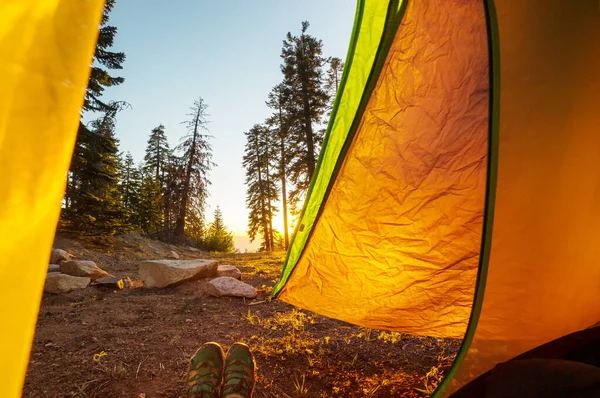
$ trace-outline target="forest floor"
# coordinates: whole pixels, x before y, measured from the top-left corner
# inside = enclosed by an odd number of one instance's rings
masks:
[[[243,254],[213,255],[142,238],[136,233],[101,241],[76,240],[63,236],[57,236],[55,247],[64,249],[77,258],[93,260],[98,266],[119,277],[137,278],[137,264],[140,260],[165,258],[168,251],[175,250],[183,259],[215,258],[222,264],[233,264],[242,271],[242,280],[259,289],[257,300],[209,297],[203,294],[197,281],[162,289],[128,289],[120,290],[92,287],[60,295],[43,294],[23,397],[186,397],[185,379],[189,358],[203,342],[217,341],[226,348],[238,340],[249,344],[255,355],[259,370],[254,397],[422,397],[430,394],[450,365],[461,342],[366,329],[304,311],[277,300],[268,301],[268,295],[280,274],[284,254]]]

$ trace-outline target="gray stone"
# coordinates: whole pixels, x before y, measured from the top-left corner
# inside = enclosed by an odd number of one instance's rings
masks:
[[[46,272],[51,273],[56,272],[60,272],[60,266],[57,264],[49,264],[48,267],[48,271]]]
[[[255,288],[250,285],[231,277],[218,277],[213,279],[206,284],[206,291],[209,295],[218,297],[227,296],[251,298],[255,298],[257,295]]]
[[[51,254],[50,263],[53,264],[59,264],[63,261],[67,261],[71,260],[71,257],[65,250],[53,248]]]
[[[230,277],[234,278],[238,280],[241,280],[241,272],[239,269],[232,265],[227,265],[223,264],[225,265],[219,265],[217,271],[217,277]]]
[[[179,259],[179,255],[174,251],[171,251],[167,254],[167,258],[172,259],[177,259],[175,260]]]
[[[60,273],[49,273],[46,278],[46,282],[44,287],[44,291],[48,293],[58,294],[61,293],[67,293],[74,290],[86,288],[89,284],[91,280],[89,277],[80,277],[68,275]]]
[[[200,260],[147,260],[139,263],[139,271],[138,269],[139,278],[144,282],[144,287],[151,288],[156,287],[160,288],[164,287],[188,280],[192,280],[215,276],[217,269],[217,261],[213,260]]]
[[[60,271],[65,274],[73,276],[88,277],[94,280],[101,278],[114,277],[105,271],[98,267],[93,261],[75,260],[65,261],[60,264]]]

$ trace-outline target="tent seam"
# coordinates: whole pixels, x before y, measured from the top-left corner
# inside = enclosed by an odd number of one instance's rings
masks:
[[[498,170],[500,85],[500,55],[498,21],[494,4],[494,0],[483,0],[486,19],[488,44],[490,93],[489,114],[488,166],[487,177],[486,198],[484,210],[484,218],[482,232],[483,236],[481,244],[479,263],[472,310],[463,341],[448,373],[432,394],[432,398],[441,398],[463,363],[474,337],[477,327],[483,304],[488,269],[491,250]]]
[[[308,203],[316,182],[316,177],[321,167],[326,150],[331,134],[334,122],[336,118],[342,95],[344,91],[350,70],[353,63],[358,37],[362,26],[365,0],[358,0],[357,5],[356,16],[351,39],[349,46],[348,53],[346,57],[346,64],[341,78],[340,85],[328,124],[327,130],[315,169],[314,176],[311,180],[307,193],[306,199],[302,210],[298,219],[300,221],[304,218]],[[300,224],[299,222],[294,230],[286,256],[282,272],[282,279],[276,284],[271,297],[276,297],[291,275],[291,271],[286,277],[283,275],[290,257],[292,245],[296,237]]]
[[[369,102],[371,95],[377,85],[382,70],[401,22],[405,13],[406,7],[409,0],[390,0],[381,37],[369,76],[361,97],[354,119],[336,161],[336,163],[329,180],[327,187],[311,228],[295,264],[287,277],[278,282],[272,294],[273,297],[277,297],[287,282],[294,272],[297,265],[301,260],[307,246],[310,242],[317,224],[328,200],[330,193],[339,173],[352,142],[353,142],[363,117],[364,112]],[[303,211],[302,217],[309,202],[310,189],[316,180],[317,168],[311,183]],[[290,251],[288,251],[284,267],[285,271],[290,254]],[[320,165],[325,146],[324,146],[321,152],[318,165]],[[395,13],[393,9],[397,9]]]

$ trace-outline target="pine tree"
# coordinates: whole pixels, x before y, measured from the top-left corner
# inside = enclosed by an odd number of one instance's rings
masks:
[[[172,196],[167,184],[170,179],[168,175],[170,168],[170,163],[172,160],[172,155],[165,132],[164,126],[162,124],[151,131],[149,139],[147,143],[146,152],[144,159],[144,170],[148,173],[153,174],[155,179],[159,182],[161,189],[163,208],[163,216],[164,224],[163,229],[167,232],[170,228],[170,203]]]
[[[125,60],[125,54],[122,52],[114,52],[110,51],[114,43],[114,39],[117,32],[117,27],[107,25],[109,21],[109,16],[115,4],[115,0],[106,0],[105,3],[95,51],[89,79],[83,106],[83,111],[96,111],[105,112],[112,109],[112,105],[99,100],[106,88],[124,83],[124,78],[111,76],[105,68],[112,70],[117,70],[122,69],[122,64]]]
[[[129,151],[121,161],[120,184],[119,186],[122,200],[128,222],[135,226],[139,226],[139,223],[135,216],[138,211],[140,203],[141,176],[140,171],[135,165],[133,158]]]
[[[181,192],[184,168],[181,159],[171,153],[165,165],[165,175],[163,196],[164,212],[164,223],[163,234],[165,239],[170,242],[174,233],[176,225],[176,221],[180,207]],[[204,221],[202,215],[200,223],[195,219],[188,222],[186,227],[194,228],[196,232],[189,236],[196,236],[202,241],[202,232],[199,236],[197,231],[203,230]]]
[[[114,135],[115,117],[119,108],[117,104],[111,103],[112,108],[107,111],[103,116],[89,124],[91,128],[81,125],[80,136],[82,140],[76,148],[78,156],[73,159],[71,176],[72,190],[69,199],[69,204],[64,213],[65,223],[68,229],[81,232],[96,234],[113,234],[127,229],[127,221],[119,187],[119,173],[118,142]]]
[[[142,166],[141,171],[143,176],[139,194],[139,205],[135,217],[141,230],[147,234],[153,234],[159,232],[163,225],[163,215],[162,198],[160,184],[153,174],[145,173],[144,174]]]
[[[291,125],[289,131],[293,136],[293,142],[291,146],[294,156],[288,168],[291,181],[294,186],[290,193],[290,203],[294,211],[305,194],[315,169],[316,160],[323,137],[323,130],[318,128],[318,124],[322,122],[322,118],[327,106],[328,96],[323,86],[323,73],[322,68],[326,61],[322,54],[322,42],[306,33],[309,24],[306,20],[302,24],[301,35],[295,36],[288,32],[283,44],[281,57],[284,61],[281,67],[284,77],[284,84],[290,95]]]
[[[182,170],[182,178],[178,212],[176,220],[175,236],[184,236],[186,220],[190,208],[196,209],[202,216],[204,212],[205,202],[208,195],[208,188],[209,182],[207,175],[214,165],[212,161],[212,149],[208,139],[212,137],[202,132],[208,132],[206,114],[207,105],[200,97],[191,108],[190,120],[184,122],[189,133],[184,137],[178,148],[183,153],[181,158]]]
[[[191,238],[195,246],[198,247],[204,248],[206,239],[207,232],[206,227],[206,222],[204,214],[199,212],[195,209],[190,209],[187,216],[186,221],[186,226],[185,228],[187,237]]]
[[[263,238],[262,248],[267,251],[273,251],[274,241],[272,223],[273,216],[277,212],[277,208],[273,205],[278,199],[278,189],[270,173],[271,150],[273,147],[269,141],[270,133],[266,126],[256,125],[245,134],[247,140],[243,164],[246,169],[246,176],[247,194],[246,203],[249,210],[249,229],[248,234],[252,242],[260,234]]]
[[[288,249],[285,246],[284,236],[278,231],[276,229],[274,232],[274,251],[283,251]]]
[[[226,252],[230,252],[234,250],[233,235],[224,224],[223,217],[220,208],[217,206],[214,213],[214,218],[208,230],[204,245],[207,250],[211,251]]]
[[[116,27],[108,25],[110,11],[114,6],[115,0],[106,0],[104,8],[96,48],[83,106],[83,111],[100,112],[102,115],[88,126],[80,122],[75,146],[68,177],[62,225],[72,230],[93,233],[112,233],[125,228],[124,213],[117,189],[118,169],[117,147],[118,143],[114,136],[114,128],[116,113],[123,108],[124,102],[104,102],[100,100],[105,88],[122,84],[124,78],[111,76],[107,70],[120,70],[125,59],[125,53],[110,51],[117,31]]]
[[[326,74],[325,85],[325,89],[329,98],[329,102],[327,107],[329,116],[339,88],[344,67],[344,62],[339,58],[335,57],[331,57],[327,59],[329,66]]]
[[[284,224],[284,247],[286,251],[289,246],[288,206],[287,187],[287,165],[290,158],[293,158],[288,144],[289,138],[290,117],[289,100],[289,93],[284,84],[279,84],[273,88],[268,97],[267,105],[276,112],[268,119],[267,124],[270,128],[273,136],[272,141],[277,148],[273,153],[273,157],[276,162],[277,172],[273,175],[280,180],[281,196]]]
[[[159,181],[162,186],[164,183],[167,164],[168,160],[171,155],[171,153],[166,135],[164,126],[162,124],[152,130],[147,143],[146,152],[144,159],[144,167],[145,171],[153,174],[155,179]]]

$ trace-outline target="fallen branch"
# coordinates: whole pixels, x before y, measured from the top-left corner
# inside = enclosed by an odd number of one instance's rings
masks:
[[[254,301],[248,304],[249,306],[254,305],[256,305],[261,304],[266,302],[266,300],[262,300],[260,301]]]
[[[135,377],[137,380],[139,372],[142,364],[150,357],[148,355],[145,359],[140,362],[137,368]]]

